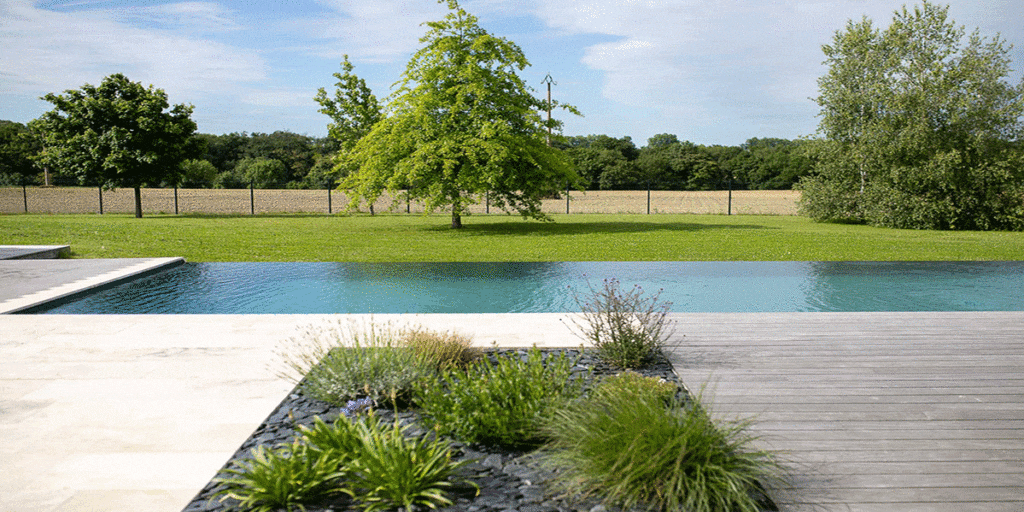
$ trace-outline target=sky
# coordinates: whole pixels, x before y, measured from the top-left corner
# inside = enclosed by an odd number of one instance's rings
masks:
[[[59,1],[0,0],[0,119],[27,123],[53,107],[40,96],[100,83],[105,76],[123,72],[130,80],[163,89],[172,104],[192,104],[200,133],[287,131],[325,137],[328,119],[312,98],[321,86],[332,92],[345,53],[380,100],[390,95],[426,30],[423,22],[442,19],[448,8],[431,0],[259,0],[236,1],[85,0]],[[584,117],[556,111],[567,135],[607,134],[615,137],[630,136],[639,148],[654,134],[668,133],[699,144],[738,145],[753,137],[795,138],[813,135],[818,124],[817,79],[825,73],[823,47],[850,21],[867,16],[879,27],[887,26],[904,1],[866,0],[463,0],[460,5],[475,16],[487,32],[517,42],[532,65],[519,74],[541,97],[546,96],[545,75],[552,75],[554,99],[577,106]],[[1019,0],[949,0],[951,19],[988,38],[997,34],[1016,47],[1011,52],[1015,70],[1024,66],[1024,4]],[[1011,78],[1016,83],[1022,74],[1018,69]]]

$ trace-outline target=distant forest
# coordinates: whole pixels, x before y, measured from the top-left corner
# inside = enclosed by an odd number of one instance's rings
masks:
[[[800,178],[810,172],[812,165],[802,149],[804,141],[773,138],[752,138],[738,146],[702,145],[680,140],[673,134],[659,134],[649,139],[646,145],[638,148],[629,136],[617,138],[606,135],[567,136],[555,139],[552,143],[567,152],[590,190],[622,190],[635,189],[676,190],[764,189],[791,189]],[[194,158],[182,163],[184,173],[182,182],[155,184],[150,186],[178,186],[188,188],[268,188],[323,189],[332,183],[332,157],[338,149],[337,143],[328,137],[312,137],[285,131],[269,133],[194,134],[192,140]],[[0,120],[0,185],[22,185],[23,175],[27,184],[42,184],[42,170],[33,168],[32,156],[41,148],[24,124]],[[59,169],[51,173],[51,185],[80,186],[73,176],[62,176]]]

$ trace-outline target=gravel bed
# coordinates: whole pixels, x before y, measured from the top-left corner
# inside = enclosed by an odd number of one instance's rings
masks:
[[[452,442],[454,460],[476,460],[462,468],[458,474],[461,479],[472,481],[479,486],[479,495],[471,487],[457,488],[448,494],[454,505],[442,510],[458,512],[606,512],[606,507],[593,500],[575,500],[568,497],[555,495],[544,486],[552,475],[539,467],[536,455],[529,452],[512,452],[488,447]],[[248,457],[251,449],[258,445],[272,446],[291,442],[297,432],[297,425],[312,426],[314,417],[318,416],[329,423],[339,416],[341,409],[322,402],[308,399],[293,391],[255,431],[224,467],[230,466],[233,460]],[[574,370],[578,375],[586,375],[589,368],[594,377],[618,373],[615,369],[601,363],[591,353],[570,349],[545,349],[544,355],[553,355],[563,352],[579,360]],[[233,510],[231,499],[223,502],[211,498],[219,487],[212,480],[197,495],[184,510],[185,512]],[[661,355],[654,365],[637,372],[644,375],[659,377],[679,384],[681,397],[687,393],[665,356]],[[310,512],[320,512],[350,510],[349,497],[343,496],[328,503],[307,507]],[[488,358],[511,355],[526,358],[526,349],[499,349],[487,351]],[[401,423],[416,423],[418,415],[414,412],[398,412]],[[386,420],[392,420],[395,412],[379,408],[375,413]]]

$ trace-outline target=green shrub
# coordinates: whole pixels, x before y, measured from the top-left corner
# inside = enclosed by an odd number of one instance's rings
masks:
[[[410,510],[423,506],[435,508],[452,504],[443,491],[455,484],[449,478],[457,469],[471,461],[452,462],[450,447],[442,439],[424,434],[413,437],[406,437],[408,427],[401,427],[397,419],[392,426],[384,425],[371,411],[370,415],[353,417],[340,416],[331,425],[316,417],[313,427],[300,426],[301,435],[288,446],[271,449],[260,446],[252,451],[253,460],[236,463],[234,467],[223,470],[230,477],[214,479],[224,486],[217,494],[222,502],[230,497],[239,500],[238,508],[260,512],[297,509],[305,511],[305,505],[316,503],[333,494],[347,493],[367,512],[399,508]]]
[[[445,495],[444,490],[454,485],[448,478],[455,470],[471,461],[453,462],[448,444],[440,438],[429,436],[425,433],[414,437],[406,436],[408,427],[403,427],[396,421],[390,426],[383,425],[373,414],[355,421],[354,425],[363,444],[358,456],[351,461],[345,492],[349,494],[368,512],[400,508],[409,511],[424,506],[432,509],[453,504]]]
[[[332,424],[328,424],[318,417],[314,417],[314,424],[312,428],[303,425],[299,425],[300,439],[308,448],[311,455],[324,459],[338,469],[340,478],[346,478],[349,474],[349,466],[352,460],[361,454],[364,442],[360,432],[355,423],[347,417],[339,416]]]
[[[285,366],[280,375],[299,383],[302,394],[343,407],[347,401],[366,396],[380,403],[401,406],[408,400],[414,383],[419,380],[434,373],[436,365],[421,352],[406,348],[401,341],[401,334],[388,326],[381,327],[371,324],[360,329],[357,325],[349,325],[347,329],[338,324],[325,328],[310,328],[299,338],[290,340],[291,345],[278,352]]]
[[[458,367],[464,367],[479,358],[481,354],[480,350],[471,346],[471,338],[451,332],[438,332],[418,327],[414,327],[404,332],[402,338],[402,343],[428,360],[433,362],[438,370],[443,370]]]
[[[431,426],[440,434],[453,436],[463,441],[516,449],[538,447],[544,440],[538,429],[539,420],[582,392],[582,380],[572,378],[573,360],[563,354],[545,359],[540,350],[532,349],[525,358],[501,357],[494,363],[484,360],[463,369],[452,369],[442,372],[436,378],[424,380],[416,389],[413,402],[420,408],[426,424]]]
[[[635,285],[631,290],[623,292],[617,279],[605,279],[601,290],[595,290],[589,283],[590,296],[583,298],[574,292],[574,298],[582,313],[582,320],[575,321],[584,339],[593,345],[602,361],[620,368],[640,368],[650,363],[654,356],[661,350],[671,333],[667,323],[667,316],[672,303],[659,301],[660,291],[646,297],[641,287]]]
[[[342,473],[331,458],[325,457],[296,439],[291,445],[272,449],[260,446],[252,450],[252,459],[239,462],[221,472],[230,476],[213,480],[223,485],[216,494],[222,502],[230,498],[238,500],[239,509],[256,512],[268,512],[280,510],[305,510],[305,505],[317,502],[332,494],[343,492],[338,483]]]
[[[644,376],[635,372],[628,371],[603,378],[594,391],[595,399],[600,400],[607,394],[625,394],[631,396],[641,396],[645,399],[659,400],[667,405],[671,404],[680,390],[679,386],[662,378]]]
[[[751,448],[752,437],[746,433],[747,424],[742,422],[715,424],[698,399],[685,407],[676,400],[666,407],[663,391],[645,384],[638,393],[635,378],[605,381],[587,398],[555,412],[544,422],[543,431],[551,440],[544,450],[545,459],[558,475],[556,486],[572,494],[597,497],[607,503],[629,508],[637,506],[658,510],[684,510],[698,512],[760,511],[761,482],[778,480],[780,467],[772,453]]]

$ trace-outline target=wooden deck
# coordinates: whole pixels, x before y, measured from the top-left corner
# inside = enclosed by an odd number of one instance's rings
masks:
[[[792,488],[775,493],[782,511],[1024,511],[1024,313],[794,313],[790,314],[674,314],[676,348],[671,350],[672,363],[694,393],[707,383],[706,396],[716,414],[733,418],[754,417],[754,430],[764,446],[781,451],[793,471]]]

